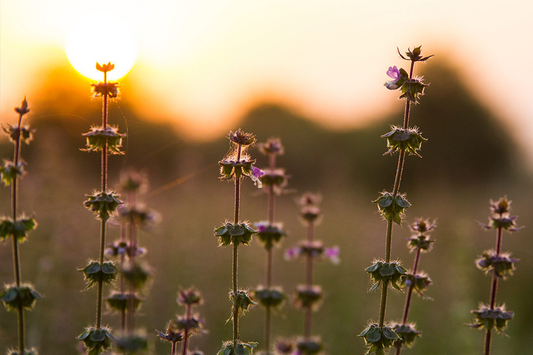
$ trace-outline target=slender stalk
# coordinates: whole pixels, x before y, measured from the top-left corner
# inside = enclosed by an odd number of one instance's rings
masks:
[[[184,334],[183,337],[182,351],[182,355],[186,355],[187,353],[188,343],[188,339],[189,335],[188,332],[188,328],[185,328]],[[190,303],[189,305],[188,303],[186,306],[186,317],[187,321],[190,319],[191,307]]]
[[[268,305],[265,310],[265,326],[264,335],[265,349],[267,350],[267,354],[269,354],[270,348],[270,339],[271,317],[271,309]],[[266,276],[266,286],[267,290],[271,290],[272,270],[272,249],[267,249]]]
[[[127,311],[128,323],[128,330],[132,333],[135,327],[135,286],[132,281],[130,286]],[[129,231],[128,229],[130,248],[130,258],[129,256],[130,267],[134,268],[135,264],[135,254],[137,245],[136,234],[136,228],[135,223],[131,221],[127,224],[129,224]]]
[[[404,308],[404,311],[402,319],[402,325],[405,325],[407,322],[408,314],[410,309],[414,284],[413,284],[409,287]],[[417,251],[416,251],[412,274],[416,275],[419,263],[419,261],[421,250],[420,248],[417,248]]]
[[[397,196],[399,192],[403,171],[405,159],[405,150],[400,150],[394,183],[393,190],[393,197]],[[380,307],[379,326],[383,327],[385,318],[388,288],[388,280],[385,280],[382,287]],[[393,221],[391,219],[387,221],[386,244],[386,256],[385,261],[390,263],[391,253]],[[408,128],[410,115],[410,100],[406,100],[404,115],[403,126],[404,130]],[[411,61],[409,78],[412,78],[414,70],[415,61]]]
[[[493,271],[491,288],[490,301],[490,310],[494,310],[496,303],[497,290],[498,282],[498,277],[495,271]],[[487,328],[485,340],[485,344],[484,355],[490,355],[492,335],[492,329]],[[497,257],[499,257],[501,250],[503,229],[501,227],[497,230],[496,253]],[[500,214],[500,218],[502,217]]]
[[[107,153],[108,149],[107,140],[101,154],[101,191],[105,193],[107,190],[107,181],[108,157]],[[101,325],[103,296],[103,281],[99,279],[97,291],[97,300],[96,323],[96,329],[100,329]],[[99,262],[101,266],[104,261],[104,256],[106,237],[106,225],[107,219],[102,218],[101,221],[100,246],[100,253]],[[106,93],[103,97],[102,124],[102,129],[107,128],[108,104],[108,98]],[[104,71],[104,84],[107,84],[107,75]]]
[[[413,291],[414,289],[414,283],[408,289],[406,298],[402,320],[402,325],[405,325],[407,322],[409,312],[411,304]],[[421,249],[417,248],[413,265],[412,274],[416,275],[419,264]],[[402,347],[402,342],[396,342],[396,350],[395,355],[400,355]]]
[[[121,309],[120,319],[121,331],[125,332],[126,326],[126,308]],[[119,273],[119,277],[120,291],[122,295],[126,294],[124,277],[122,273]],[[122,242],[126,242],[126,226],[123,222],[121,225],[121,229],[120,240]],[[120,265],[123,266],[125,261],[125,256],[121,254],[120,259]]]
[[[18,340],[19,352],[22,354],[25,348],[25,341],[24,310],[22,304],[19,304],[17,309],[18,325]],[[17,287],[20,287],[21,283],[20,258],[17,238],[13,234],[13,264],[15,283]],[[11,196],[12,218],[15,224],[17,220],[17,206],[18,176],[15,176],[12,182],[12,192]],[[20,131],[23,114],[21,113],[18,120],[17,133],[15,141],[14,160],[13,162],[15,167],[18,167],[20,155]]]
[[[236,300],[238,288],[238,276],[237,272],[238,268],[238,245],[234,243],[233,250],[233,292],[234,296],[233,315],[233,343],[235,347],[239,338],[239,317],[237,304]]]
[[[271,309],[268,305],[265,310],[265,324],[264,337],[265,347],[268,355],[270,352],[270,341],[271,319]],[[274,221],[275,197],[274,186],[270,184],[268,191],[268,204],[267,209],[268,221],[271,226]],[[270,291],[272,284],[272,248],[267,249],[266,272],[266,289]],[[269,167],[272,171],[275,169],[276,161],[276,154],[269,154]]]
[[[306,287],[311,289],[313,278],[313,257],[308,253],[306,256]],[[304,336],[307,340],[311,338],[312,313],[311,306],[305,309],[305,317]],[[307,238],[308,242],[312,243],[314,239],[314,222],[308,222],[307,234]]]
[[[233,345],[236,346],[239,339],[239,309],[237,305],[238,279],[238,244],[234,242],[233,247],[233,255],[232,282],[234,298],[233,313]],[[234,223],[237,224],[239,223],[240,202],[240,183],[241,179],[237,176],[235,179],[235,192],[234,215]],[[240,161],[242,149],[241,145],[238,145],[237,157],[237,161]]]

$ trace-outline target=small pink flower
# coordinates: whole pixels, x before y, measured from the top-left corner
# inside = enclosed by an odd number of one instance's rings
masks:
[[[265,174],[264,171],[254,166],[253,168],[252,166],[252,173],[256,178],[260,178],[261,177]]]
[[[251,173],[251,175],[246,175],[250,177],[250,178],[258,188],[261,188],[262,187],[262,183],[260,178],[265,174],[264,171],[254,166],[252,166]]]
[[[394,67],[389,67],[388,72],[387,70],[387,75],[391,78],[395,80],[398,80],[400,77],[400,72],[396,66],[392,66]]]
[[[338,246],[334,246],[334,247],[324,249],[323,255],[329,259],[334,264],[338,264],[340,261],[339,257],[340,253],[340,249]]]
[[[287,260],[291,260],[297,257],[301,254],[301,248],[299,247],[295,247],[293,248],[287,249],[285,253],[285,259]]]
[[[389,81],[384,84],[389,90],[395,90],[401,87],[405,81],[407,74],[402,73],[403,69],[401,70],[400,70],[395,66],[391,67],[390,66],[386,73],[389,77],[393,79],[394,80]]]

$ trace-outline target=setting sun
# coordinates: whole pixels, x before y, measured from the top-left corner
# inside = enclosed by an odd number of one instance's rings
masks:
[[[137,47],[134,33],[131,27],[123,20],[114,16],[96,18],[95,17],[87,18],[77,23],[70,32],[65,45],[68,59],[72,66],[81,74],[91,79],[98,80],[102,80],[102,73],[96,70],[96,63],[106,63],[110,62],[115,64],[115,70],[108,73],[108,80],[118,80],[127,74],[134,66],[137,55]]]

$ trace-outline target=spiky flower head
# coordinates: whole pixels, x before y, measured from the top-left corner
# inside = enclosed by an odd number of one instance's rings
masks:
[[[280,155],[284,154],[284,149],[279,138],[269,138],[266,143],[260,143],[259,142],[258,147],[261,152],[266,155]]]
[[[368,349],[366,355],[370,354],[374,352],[378,355],[383,355],[386,350],[390,349],[393,344],[401,338],[396,334],[391,325],[385,325],[381,327],[376,323],[372,323],[357,336],[364,338],[366,345]]]

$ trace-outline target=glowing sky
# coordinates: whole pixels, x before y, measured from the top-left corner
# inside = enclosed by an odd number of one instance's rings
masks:
[[[388,65],[402,65],[395,49],[422,45],[423,52],[451,58],[481,99],[505,119],[523,141],[533,141],[525,134],[533,129],[533,101],[530,88],[533,51],[533,2],[529,0],[509,0],[504,2],[491,0],[412,0],[403,2],[388,0],[234,0],[143,1],[18,0],[1,0],[0,94],[2,118],[16,106],[31,87],[32,73],[64,53],[64,45],[71,28],[88,16],[99,16],[107,11],[119,14],[134,28],[139,50],[137,64],[129,75],[136,80],[135,101],[144,103],[138,108],[143,114],[175,119],[193,134],[209,126],[209,134],[221,134],[257,101],[267,97],[284,103],[301,113],[332,126],[358,125],[373,112],[383,113],[402,105],[383,86]],[[113,33],[113,22],[107,28],[94,28],[95,34]]]

